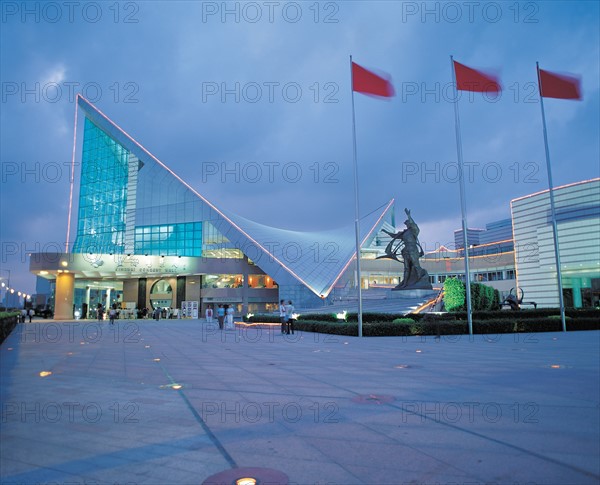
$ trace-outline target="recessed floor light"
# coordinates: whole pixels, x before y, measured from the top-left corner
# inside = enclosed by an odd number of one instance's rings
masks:
[[[220,485],[224,484],[239,485],[258,485],[262,484],[277,485],[289,485],[289,477],[281,471],[267,468],[251,467],[240,467],[226,470],[208,477],[201,485]]]

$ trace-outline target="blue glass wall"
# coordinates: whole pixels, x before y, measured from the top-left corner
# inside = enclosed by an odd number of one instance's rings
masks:
[[[117,253],[124,253],[129,151],[109,136],[86,117],[84,131],[77,234],[72,252]]]
[[[153,255],[202,256],[202,222],[200,222],[144,226],[135,227],[135,253]]]

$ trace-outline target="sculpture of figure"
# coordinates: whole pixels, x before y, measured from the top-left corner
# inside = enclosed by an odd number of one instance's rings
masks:
[[[403,279],[394,290],[407,289],[431,289],[427,271],[420,266],[419,258],[425,254],[419,242],[418,237],[420,231],[418,226],[413,219],[409,209],[404,209],[408,219],[404,223],[407,228],[396,233],[391,233],[384,230],[392,239],[385,249],[385,255],[378,258],[387,258],[394,259],[404,264],[404,270]],[[400,251],[401,259],[397,258]]]

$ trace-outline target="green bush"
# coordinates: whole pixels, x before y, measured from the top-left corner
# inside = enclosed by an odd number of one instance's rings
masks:
[[[412,324],[416,321],[410,318],[395,318],[392,323],[397,324]]]
[[[500,296],[498,290],[486,285],[479,283],[471,283],[471,307],[473,312],[478,311],[493,311],[500,308]],[[444,301],[445,307],[448,312],[457,312],[466,310],[466,297],[465,284],[456,278],[445,279],[444,286]]]
[[[303,331],[327,334],[333,334],[349,336],[358,336],[358,325],[356,324],[344,322],[340,323],[317,321],[297,320],[294,326],[296,331]]]
[[[491,306],[490,310],[499,310],[500,308],[500,294],[498,290],[497,289],[493,289],[493,297]]]
[[[337,322],[339,321],[336,314],[330,313],[325,314],[299,314],[298,321],[310,320],[311,321],[318,321]]]
[[[13,329],[17,326],[18,322],[18,317],[20,314],[20,312],[0,312],[0,344],[9,336]]]
[[[448,320],[436,319],[415,321],[411,319],[401,319],[403,322],[372,322],[363,324],[363,336],[411,336],[464,335],[468,334],[468,325],[466,320]],[[474,320],[473,329],[475,334],[495,334],[549,332],[558,332],[562,330],[560,319],[552,318],[530,318],[524,319],[514,318],[520,314],[509,313],[513,318]],[[295,328],[300,331],[315,332],[326,334],[335,334],[345,336],[358,336],[358,323],[339,323],[316,321],[298,321]],[[584,330],[600,330],[600,322],[599,318],[587,318],[573,319],[566,324],[569,331]]]
[[[396,319],[404,317],[404,314],[390,314],[384,313],[364,312],[362,318],[363,323],[382,322],[392,322]],[[355,313],[347,313],[347,322],[358,322],[358,314],[354,312]]]
[[[269,314],[256,314],[254,315],[248,319],[244,316],[244,321],[247,321],[253,323],[261,322],[264,323],[279,323],[281,318],[277,315]]]
[[[447,278],[444,283],[444,304],[447,311],[451,312],[464,310],[465,306],[465,284],[456,278]]]

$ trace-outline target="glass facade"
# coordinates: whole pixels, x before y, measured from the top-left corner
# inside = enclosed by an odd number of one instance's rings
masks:
[[[128,172],[129,151],[86,118],[84,132],[78,220],[77,235],[72,252],[115,253],[124,253]]]
[[[135,253],[140,254],[174,256],[183,256],[198,257],[202,255],[202,222],[188,222],[190,223],[167,224],[163,225],[141,226],[135,228]]]

